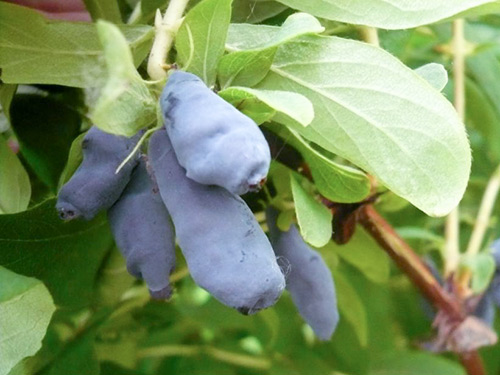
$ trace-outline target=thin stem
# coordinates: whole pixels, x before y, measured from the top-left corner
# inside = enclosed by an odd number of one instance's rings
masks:
[[[227,351],[208,346],[182,345],[163,345],[161,346],[145,348],[138,351],[138,358],[155,357],[180,356],[189,357],[204,354],[222,362],[228,363],[237,366],[261,370],[267,370],[271,367],[271,363],[268,359],[242,354]]]
[[[456,271],[458,267],[460,261],[459,238],[459,210],[458,206],[447,216],[445,224],[445,235],[444,258],[444,272],[445,278]]]
[[[176,33],[179,26],[179,20],[181,19],[189,0],[171,0],[163,17],[158,9],[155,18],[155,25],[156,33],[148,62],[147,71],[152,80],[160,80],[166,77],[166,73],[163,67],[165,65],[167,56],[170,50]]]
[[[186,277],[189,275],[189,271],[187,267],[185,267],[177,271],[170,276],[170,282],[173,283],[177,282]]]
[[[486,374],[482,360],[478,352],[476,351],[463,353],[459,354],[460,361],[466,370],[469,375],[482,375]]]
[[[242,367],[252,368],[262,370],[268,370],[271,366],[270,361],[264,358],[260,358],[248,355],[241,354],[230,352],[215,348],[211,347],[205,347],[205,353],[218,360],[227,363]]]
[[[129,154],[122,162],[118,167],[115,172],[115,174],[118,174],[121,170],[132,158],[137,152],[148,136],[157,130],[161,129],[163,126],[162,124],[158,126],[157,126],[146,131],[139,140],[133,149]]]
[[[453,48],[453,66],[454,88],[454,106],[461,120],[464,121],[465,107],[465,50],[464,23],[463,19],[458,19],[453,22],[453,38],[452,42]],[[459,232],[459,208],[458,206],[447,216],[445,227],[445,247],[444,251],[445,277],[456,271],[458,267],[460,259]]]
[[[467,256],[473,256],[479,253],[484,237],[487,228],[489,224],[489,220],[491,216],[494,205],[500,189],[500,164],[491,177],[485,190],[474,226],[472,234],[470,238],[466,252]],[[472,275],[470,270],[466,269],[461,274],[458,282],[464,295],[467,295],[472,293],[469,288],[470,279]]]
[[[491,176],[483,196],[476,221],[466,252],[467,255],[475,255],[479,252],[487,228],[489,224],[489,220],[491,216],[495,202],[499,193],[500,185],[500,164]]]
[[[465,111],[465,60],[466,50],[464,32],[464,19],[458,19],[453,22],[453,39],[452,43],[453,49],[453,66],[454,88],[454,106],[461,120],[464,121]]]
[[[137,356],[140,358],[155,357],[179,356],[186,357],[196,355],[200,353],[200,347],[192,345],[163,345],[161,346],[149,347],[138,350]]]
[[[377,28],[364,26],[360,28],[360,32],[363,40],[366,42],[375,46],[380,46],[380,42],[379,41]]]

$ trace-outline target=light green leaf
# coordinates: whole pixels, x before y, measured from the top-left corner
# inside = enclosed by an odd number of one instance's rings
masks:
[[[350,283],[340,272],[335,272],[334,276],[341,319],[346,319],[351,325],[357,336],[361,346],[365,347],[368,343],[368,331],[367,316],[365,308],[361,299],[355,288]]]
[[[232,0],[204,0],[189,11],[177,34],[176,39],[177,61],[183,69],[188,71],[200,77],[208,86],[212,86],[215,82],[217,65],[224,52],[224,46],[231,16],[231,6]]]
[[[391,55],[380,49],[360,42],[333,37],[304,36],[280,47],[270,72],[257,88],[294,91],[306,96],[314,104],[315,118],[307,128],[294,127],[306,138],[344,158],[377,177],[384,185],[429,215],[440,216],[447,214],[457,205],[464,193],[470,173],[471,157],[468,141],[464,127],[452,106],[444,97],[416,74]]]
[[[0,67],[2,71],[2,81],[6,83],[23,83],[54,84],[79,87],[93,87],[100,86],[104,83],[107,76],[107,72],[103,57],[103,51],[98,39],[95,25],[90,23],[51,22],[34,10],[0,1]],[[133,26],[121,25],[120,27],[132,51],[134,58],[134,65],[138,66],[148,54],[154,34],[153,28],[147,25]]]
[[[65,166],[60,176],[58,184],[57,191],[68,181],[77,169],[81,163],[83,159],[82,144],[83,139],[87,133],[86,132],[77,136],[73,141],[70,148],[68,158]]]
[[[6,375],[20,361],[24,358],[35,354],[41,347],[41,342],[45,334],[53,313],[56,309],[51,296],[46,287],[36,279],[19,275],[4,268],[0,267],[0,304],[0,375]]]
[[[15,85],[0,83],[0,111],[10,122],[10,106],[13,97],[17,89],[17,85]],[[0,124],[0,132],[4,131],[3,130]]]
[[[270,129],[278,134],[298,151],[299,151],[309,166],[315,184],[319,192],[325,197],[335,202],[346,203],[351,203],[358,202],[366,198],[370,192],[370,182],[367,176],[362,172],[353,168],[340,164],[329,159],[314,148],[295,131],[289,128],[282,126],[271,125]]]
[[[483,252],[476,255],[472,256],[466,254],[462,257],[461,261],[461,265],[471,271],[472,275],[472,279],[471,288],[476,294],[483,292],[488,286],[493,275],[495,271],[496,266],[495,261],[493,257],[490,253]]]
[[[332,214],[326,207],[312,197],[302,186],[295,176],[291,175],[291,184],[297,219],[301,234],[305,241],[316,247],[324,246],[331,238],[332,226]]]
[[[317,19],[305,13],[295,13],[288,17],[281,27],[243,24],[230,24],[226,48],[231,51],[237,51],[227,55],[222,58],[218,67],[218,74],[222,87],[235,86],[253,86],[263,79],[270,68],[278,47],[287,41],[302,35],[313,33],[321,33],[324,29]]]
[[[420,227],[415,227],[410,226],[406,227],[397,227],[396,230],[398,234],[404,239],[415,239],[427,241],[434,243],[437,248],[441,248],[445,245],[445,241],[444,237],[437,235],[433,232],[431,230]]]
[[[273,0],[234,0],[232,8],[232,16],[231,18],[232,22],[241,23],[258,23],[275,16],[284,11],[288,7]]]
[[[362,227],[358,226],[353,236],[348,243],[342,245],[338,245],[331,240],[323,249],[327,252],[332,251],[340,257],[344,261],[357,268],[367,278],[373,282],[378,283],[384,283],[388,281],[390,273],[390,262],[388,257],[379,246],[372,237],[368,235]]]
[[[88,305],[94,293],[94,288],[97,272],[105,255],[113,245],[113,241],[107,221],[102,215],[89,222],[83,221],[64,222],[59,218],[55,209],[56,199],[50,199],[43,203],[19,214],[0,215],[0,265],[20,274],[37,278],[46,285],[58,306],[72,308],[80,308]]]
[[[467,124],[481,133],[488,144],[488,153],[491,153],[492,159],[496,161],[500,161],[500,142],[497,141],[500,139],[500,115],[500,108],[496,109],[497,99],[493,103],[485,92],[485,88],[481,87],[471,79],[466,79],[466,104]],[[497,83],[491,82],[492,86]]]
[[[285,117],[287,122],[291,121],[295,121],[302,126],[306,126],[310,124],[314,117],[314,110],[311,102],[303,95],[288,91],[266,90],[253,89],[244,87],[231,87],[219,92],[219,95],[240,109],[240,105],[248,105],[248,100],[256,100],[263,103],[269,107],[269,110],[264,111],[265,113],[274,112]]]
[[[93,123],[101,129],[107,132],[130,137],[137,133],[141,129],[156,121],[156,99],[150,92],[147,84],[141,77],[135,68],[132,55],[124,37],[116,26],[104,21],[97,21],[98,36],[104,48],[104,55],[108,69],[108,79],[94,108],[91,117]]]
[[[494,0],[421,0],[417,1],[407,0],[358,0],[354,1],[348,0],[311,0],[307,1],[297,0],[276,0],[281,3],[298,10],[310,13],[316,16],[332,20],[353,24],[358,24],[379,27],[385,29],[406,29],[439,21],[447,18],[469,9],[480,5],[494,2]]]
[[[469,55],[466,61],[468,70],[470,74],[474,79],[482,90],[486,97],[488,97],[498,114],[500,114],[500,102],[498,99],[498,93],[500,89],[500,63],[494,50],[488,49],[484,51],[470,56]]]
[[[402,375],[400,374],[411,375],[466,375],[465,371],[459,364],[448,359],[437,356],[438,355],[422,352],[395,352],[384,356],[375,356],[369,375]]]
[[[93,20],[96,21],[100,19],[106,20],[115,23],[122,23],[119,6],[116,0],[84,0],[85,5]]]
[[[441,92],[446,85],[448,81],[448,75],[446,70],[442,64],[434,63],[430,63],[422,66],[414,70],[417,74],[425,80],[435,89]]]
[[[399,211],[403,209],[409,205],[408,201],[404,199],[390,191],[386,191],[376,200],[375,204],[378,209],[385,212],[395,212]]]
[[[17,157],[9,147],[4,138],[0,133],[0,214],[9,214],[24,211],[28,206],[31,195],[31,187],[29,177],[23,166]]]
[[[498,13],[500,12],[500,2],[497,0],[489,2],[483,5],[477,6],[478,7],[468,9],[456,15],[452,18],[466,18]]]

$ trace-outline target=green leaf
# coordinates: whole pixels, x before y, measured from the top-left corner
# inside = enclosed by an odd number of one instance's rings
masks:
[[[291,145],[299,151],[309,166],[315,184],[319,192],[325,197],[335,202],[348,203],[358,202],[366,198],[370,192],[370,182],[367,176],[359,170],[340,164],[329,159],[314,148],[295,131],[286,127],[273,125],[269,128],[278,134]]]
[[[116,0],[84,0],[85,5],[91,16],[94,21],[101,19],[109,21],[115,23],[122,23],[119,6]]]
[[[285,5],[279,3],[273,0],[233,0],[231,21],[238,23],[258,23],[275,16],[287,9]]]
[[[492,102],[485,92],[483,87],[471,80],[467,78],[466,83],[466,106],[467,124],[471,127],[476,129],[481,133],[488,145],[487,152],[491,154],[493,160],[500,161],[500,142],[496,141],[500,138],[500,114],[496,107],[498,100]],[[496,84],[491,82],[492,85]]]
[[[367,315],[362,301],[356,290],[342,274],[337,272],[334,275],[335,282],[339,307],[341,315],[341,319],[345,319],[349,322],[356,333],[361,346],[365,347],[368,343],[368,332]]]
[[[461,265],[471,271],[472,275],[472,279],[471,288],[473,292],[477,294],[483,292],[488,286],[492,278],[496,268],[495,260],[491,254],[483,252],[478,254],[474,256],[470,256],[466,254],[462,257],[461,261]]]
[[[301,234],[305,241],[316,247],[324,246],[331,238],[332,226],[331,227],[332,217],[331,212],[323,205],[312,197],[302,186],[295,176],[291,175],[291,184],[297,219]]]
[[[66,347],[63,350],[54,361],[43,375],[100,375],[100,365],[97,359],[94,346],[95,338],[95,331],[90,331],[82,337],[78,337]]]
[[[439,21],[447,18],[469,9],[480,5],[494,2],[494,0],[463,0],[459,1],[437,0],[404,1],[368,0],[358,0],[354,2],[349,0],[311,0],[307,1],[297,0],[276,0],[281,3],[298,10],[310,13],[316,16],[332,20],[353,24],[358,24],[379,27],[385,29],[406,29]]]
[[[302,35],[324,32],[324,28],[316,18],[304,13],[295,13],[288,17],[281,27],[241,24],[230,24],[225,48],[234,52],[227,55],[222,58],[218,67],[218,75],[222,87],[235,86],[253,86],[265,77],[270,68],[276,52],[279,46],[287,41]]]
[[[500,62],[493,50],[488,49],[479,53],[468,56],[466,61],[468,73],[472,76],[475,82],[467,82],[467,118],[473,120],[476,126],[483,134],[490,147],[490,151],[497,159],[500,158],[500,143],[496,141],[500,133],[500,128],[497,121],[500,117],[500,102],[498,99],[498,93],[500,89]]]
[[[10,106],[14,95],[17,89],[17,85],[15,85],[0,83],[0,111],[10,122]],[[0,132],[3,131],[0,125]]]
[[[6,83],[23,83],[54,84],[79,87],[91,87],[102,86],[107,76],[107,72],[103,56],[103,50],[98,40],[95,25],[90,23],[50,22],[36,11],[4,2],[0,2],[0,56],[1,79]],[[135,66],[139,65],[148,54],[154,34],[153,28],[145,25],[135,26],[120,25],[120,27],[132,51]]]
[[[188,71],[200,77],[208,86],[212,86],[215,82],[217,65],[224,52],[224,46],[231,16],[231,4],[232,0],[204,0],[189,11],[177,34],[176,39],[177,61],[183,69]]]
[[[41,347],[41,342],[45,334],[53,313],[56,309],[51,296],[46,287],[36,279],[19,275],[4,268],[0,267],[0,304],[0,354],[0,375],[5,375],[23,358],[34,355]]]
[[[3,136],[0,133],[0,176],[2,176],[0,179],[0,214],[10,214],[24,211],[28,206],[31,195],[31,187],[28,175],[23,166],[15,154],[11,150]]]
[[[381,357],[375,357],[369,375],[399,375],[403,374],[408,375],[466,375],[465,370],[458,364],[450,360],[433,354],[422,352],[397,352]]]
[[[327,244],[323,249],[325,251],[332,251],[340,257],[344,261],[355,267],[367,278],[371,281],[377,283],[384,283],[388,281],[390,274],[390,263],[389,259],[372,237],[368,235],[362,227],[358,226],[355,233],[349,242],[343,245],[338,245],[332,241]]]
[[[409,202],[404,199],[390,191],[385,191],[377,200],[375,203],[376,207],[381,211],[388,212],[396,212],[401,210],[408,206]]]
[[[77,169],[83,160],[82,143],[83,139],[87,133],[86,132],[77,136],[73,141],[70,148],[69,153],[65,167],[61,173],[60,178],[58,184],[57,191],[68,181]]]
[[[430,63],[422,66],[414,70],[417,74],[425,80],[435,89],[441,92],[446,85],[448,81],[448,75],[446,70],[442,64],[434,63]]]
[[[154,17],[157,9],[163,10],[169,2],[168,0],[150,0],[146,1],[140,1],[141,14],[139,18],[139,23],[149,23]]]
[[[275,113],[285,117],[284,121],[288,121],[296,122],[302,126],[306,126],[310,124],[314,117],[314,110],[311,102],[303,95],[287,91],[265,90],[254,89],[243,87],[231,87],[219,92],[219,95],[245,113],[245,109],[249,108],[252,114],[252,102],[256,101],[267,106],[263,111],[265,113]]]
[[[26,94],[17,94],[14,99],[11,108],[11,123],[20,145],[20,150],[24,158],[41,181],[50,187],[52,191],[56,191],[59,178],[67,159],[71,143],[79,132],[81,121],[80,114],[63,103],[50,96],[46,96]]]
[[[380,49],[360,42],[333,37],[305,36],[280,46],[269,74],[257,87],[263,89],[295,91],[306,96],[314,104],[315,118],[308,128],[296,128],[304,137],[348,160],[377,177],[384,185],[429,215],[436,216],[445,215],[455,207],[462,197],[468,181],[471,162],[470,150],[464,127],[452,106],[444,97],[414,72],[391,55]]]
[[[112,306],[118,303],[122,298],[123,293],[131,287],[135,280],[135,279],[127,270],[125,258],[117,248],[113,247],[109,253],[100,269],[96,282],[95,305],[102,306]]]
[[[238,24],[230,24],[226,42],[226,49],[231,52],[247,50],[256,50],[279,46],[288,41],[303,35],[314,33],[320,33],[324,31],[324,28],[316,18],[306,13],[296,13],[289,16],[280,27],[276,26],[262,25]]]
[[[20,274],[37,278],[44,282],[51,293],[57,305],[67,307],[81,307],[89,304],[92,296],[95,276],[104,256],[113,244],[112,237],[106,220],[101,216],[90,222],[74,221],[67,223],[60,220],[55,209],[56,199],[50,199],[42,204],[20,214],[0,215],[0,265]]]
[[[132,55],[127,44],[126,40],[118,28],[113,24],[103,21],[97,21],[98,35],[104,49],[104,55],[108,69],[108,79],[92,112],[91,117],[94,124],[106,132],[130,137],[134,135],[141,129],[156,121],[156,99],[150,92],[147,84],[141,77],[135,68]]]

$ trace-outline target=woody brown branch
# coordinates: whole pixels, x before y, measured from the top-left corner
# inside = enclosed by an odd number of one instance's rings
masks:
[[[438,310],[446,314],[447,318],[453,325],[458,326],[467,318],[467,314],[463,310],[462,306],[456,298],[446,292],[419,257],[410,247],[395,231],[390,224],[385,221],[377,212],[372,205],[365,205],[360,207],[357,213],[356,212],[358,221],[386,252],[393,260],[400,269],[409,277],[412,282],[428,300],[432,302]],[[484,375],[485,372],[481,357],[475,349],[471,351],[458,353],[461,362],[469,375]]]

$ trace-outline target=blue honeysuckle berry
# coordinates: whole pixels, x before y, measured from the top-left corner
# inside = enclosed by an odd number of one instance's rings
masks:
[[[56,206],[60,218],[67,221],[81,217],[90,221],[99,211],[108,209],[115,203],[130,179],[132,171],[138,160],[137,156],[131,160],[116,175],[115,171],[136,145],[140,135],[129,138],[104,132],[94,126],[88,132],[85,136],[82,143],[83,161],[71,178],[59,191]]]
[[[249,191],[259,190],[266,177],[269,169],[271,158],[269,147],[264,136],[255,122],[220,97],[205,85],[203,81],[193,74],[181,71],[175,71],[170,76],[160,98],[160,104],[168,134],[180,165],[186,169],[187,177],[199,183],[224,187],[233,194],[241,195]]]
[[[300,314],[321,340],[328,340],[332,336],[339,320],[339,314],[337,308],[336,293],[333,278],[331,272],[319,253],[305,243],[296,226],[292,224],[288,231],[281,231],[277,226],[278,211],[272,207],[268,207],[266,211],[266,217],[273,249],[283,265],[286,276],[286,288],[289,292]]]
[[[168,212],[147,170],[145,161],[141,160],[132,174],[130,181],[120,197],[108,211],[108,218],[117,246],[126,259],[127,269],[132,275],[145,281],[152,297],[158,299],[168,299],[172,292],[169,281],[169,276],[175,268],[175,236]]]
[[[270,243],[248,206],[240,197],[231,193],[222,187],[199,184],[186,176],[186,172],[178,162],[166,131],[162,129],[154,133],[150,140],[148,154],[162,198],[172,218],[179,245],[185,258],[191,275],[196,283],[224,304],[246,314],[252,314],[275,303],[285,288],[285,282]]]

